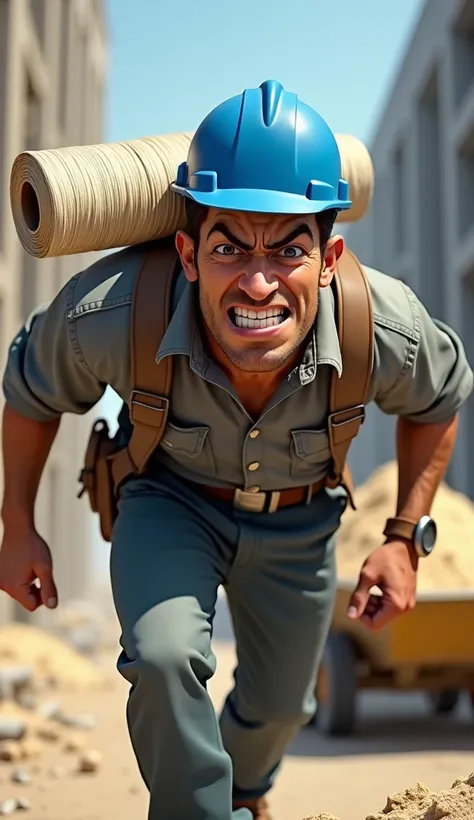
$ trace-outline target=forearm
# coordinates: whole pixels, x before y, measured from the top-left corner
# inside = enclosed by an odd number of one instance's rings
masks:
[[[441,424],[429,424],[415,423],[402,418],[398,418],[396,440],[399,477],[397,509],[397,515],[415,521],[424,515],[429,514],[437,490],[444,476],[452,455],[457,435],[457,415],[450,422]]]
[[[2,425],[2,437],[4,488],[1,515],[5,527],[13,526],[34,527],[34,514],[36,498],[41,477],[49,454],[59,429],[60,419],[40,423],[18,414],[7,402],[4,407]]]

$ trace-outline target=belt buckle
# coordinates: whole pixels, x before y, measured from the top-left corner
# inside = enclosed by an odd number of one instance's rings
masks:
[[[281,492],[275,491],[269,493],[261,491],[257,492],[246,491],[237,488],[234,492],[233,504],[235,508],[248,512],[261,513],[265,511],[272,513],[277,510]],[[266,508],[267,496],[271,496],[267,511]]]

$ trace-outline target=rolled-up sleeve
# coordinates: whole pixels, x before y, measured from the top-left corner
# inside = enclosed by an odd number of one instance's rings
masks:
[[[99,401],[106,387],[92,372],[83,356],[75,331],[74,319],[69,315],[77,276],[74,277],[48,306],[40,307],[31,315],[10,345],[3,380],[4,399],[19,413],[36,421],[47,421],[55,419],[64,413],[84,414]]]
[[[411,333],[403,334],[403,327],[378,327],[376,334],[375,388],[375,402],[385,414],[395,414],[413,421],[423,423],[444,423],[450,420],[460,409],[473,390],[473,373],[467,359],[463,344],[456,332],[444,323],[431,317],[425,307],[410,289],[404,286],[412,318]]]

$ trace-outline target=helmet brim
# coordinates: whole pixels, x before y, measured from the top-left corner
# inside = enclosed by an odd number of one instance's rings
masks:
[[[353,205],[351,200],[311,200],[301,195],[269,190],[241,189],[220,189],[210,192],[194,191],[172,183],[171,188],[176,194],[187,197],[201,205],[226,210],[245,211],[259,213],[290,214],[304,214],[319,213],[330,209],[347,210]]]

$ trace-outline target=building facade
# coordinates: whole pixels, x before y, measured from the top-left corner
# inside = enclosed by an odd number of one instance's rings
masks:
[[[36,261],[23,250],[18,240],[11,215],[9,200],[9,176],[14,159],[20,151],[100,142],[103,138],[103,113],[107,66],[107,41],[102,0],[0,0],[0,363],[3,370],[10,342],[26,317],[38,304],[50,301],[62,286],[73,274],[93,260],[93,254]],[[41,533],[52,547],[56,575],[62,602],[80,596],[89,586],[91,532],[95,536],[94,525],[85,503],[77,500],[77,480],[91,418],[65,417],[44,474],[38,498],[37,523]],[[5,596],[0,597],[0,622],[25,617],[25,613]]]
[[[375,192],[370,211],[363,221],[346,229],[345,238],[350,248],[368,265],[404,280],[419,296],[433,316],[451,325],[462,337],[470,363],[474,365],[474,0],[427,0],[380,118],[380,123],[370,147],[375,169]],[[375,467],[394,456],[394,421],[371,407],[363,431],[353,447],[350,460],[356,480],[363,481]],[[474,403],[471,399],[462,413],[459,440],[447,479],[453,486],[474,498]]]

